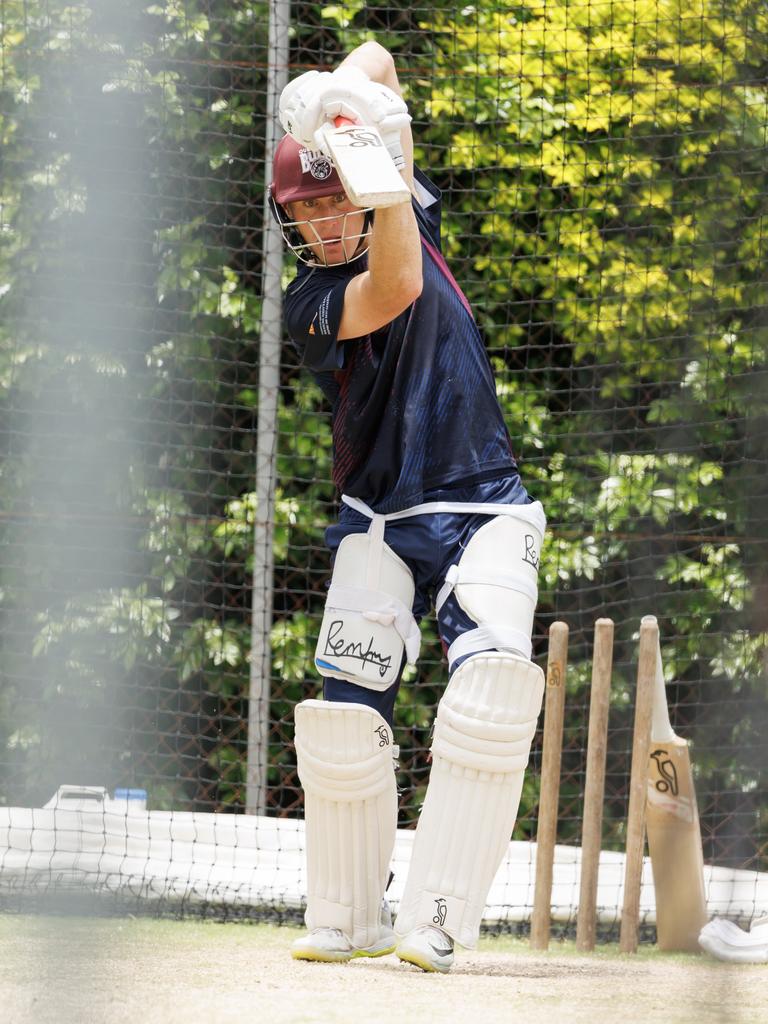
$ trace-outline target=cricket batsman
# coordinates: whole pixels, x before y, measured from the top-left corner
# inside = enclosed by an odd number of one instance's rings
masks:
[[[511,837],[544,688],[543,672],[530,661],[540,550],[546,523],[542,505],[530,498],[520,478],[483,342],[470,307],[441,254],[441,194],[414,164],[410,119],[390,53],[374,41],[353,50],[332,73],[307,72],[289,83],[280,100],[280,120],[287,133],[275,150],[270,206],[298,260],[297,276],[285,293],[286,332],[333,409],[333,474],[341,496],[339,517],[325,532],[334,566],[315,655],[325,700],[302,700],[294,712],[297,766],[305,797],[308,886],[306,933],[292,945],[296,959],[331,962],[390,954],[427,971],[449,972],[456,945],[474,948],[488,891]],[[394,931],[385,897],[396,830],[397,804],[393,754],[393,708],[404,665],[418,661],[420,620],[434,604],[450,677],[436,713],[428,789],[415,836],[409,872]],[[377,128],[383,144],[371,153],[370,180],[375,180],[378,160],[394,161],[408,187],[407,202],[363,209],[352,202],[332,163],[325,128],[337,119]]]

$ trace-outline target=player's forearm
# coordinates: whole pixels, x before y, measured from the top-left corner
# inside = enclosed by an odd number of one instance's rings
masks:
[[[369,310],[376,309],[382,325],[396,317],[420,295],[422,290],[422,255],[419,229],[411,203],[376,209],[368,257],[368,272],[364,277],[364,289],[367,294],[366,301]],[[378,43],[370,41],[353,50],[342,63],[360,68],[372,79],[401,94],[394,61],[391,54]],[[402,174],[413,188],[411,131],[409,127],[401,133],[406,164]]]
[[[373,289],[383,295],[395,306],[400,306],[399,312],[417,298],[422,289],[422,255],[419,231],[411,203],[376,210],[368,258],[368,268]]]
[[[368,254],[368,269],[364,273],[354,276],[347,287],[342,318],[337,336],[340,341],[364,336],[389,324],[420,296],[422,289],[422,269],[420,236],[411,203],[377,209]]]
[[[394,60],[391,54],[385,48],[375,41],[369,41],[356,48],[341,62],[340,67],[349,66],[359,67],[372,80],[386,86],[402,96]]]

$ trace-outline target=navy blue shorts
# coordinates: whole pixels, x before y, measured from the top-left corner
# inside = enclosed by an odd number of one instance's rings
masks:
[[[385,526],[385,541],[408,566],[414,577],[415,589],[413,613],[417,622],[432,609],[436,593],[442,585],[449,567],[457,563],[465,547],[476,531],[494,517],[490,515],[458,513],[435,513],[389,522]],[[484,502],[500,504],[528,504],[532,501],[522,484],[519,474],[509,476],[468,487],[433,490],[424,495],[423,501]],[[357,702],[374,708],[392,725],[395,699],[401,682],[399,677],[386,691],[377,691],[343,680],[327,677],[322,681],[325,700]],[[451,594],[438,613],[438,629],[445,651],[459,635],[476,626],[459,605],[455,595]],[[338,523],[326,529],[325,540],[333,555],[344,537],[354,533],[366,533],[371,519],[342,504]],[[453,668],[457,667],[463,659],[458,659]]]

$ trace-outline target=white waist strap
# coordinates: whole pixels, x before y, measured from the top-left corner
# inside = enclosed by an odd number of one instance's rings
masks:
[[[540,501],[527,504],[511,504],[472,502],[447,502],[443,501],[422,503],[393,513],[376,513],[361,499],[342,494],[341,499],[347,506],[371,519],[373,523],[394,521],[427,514],[454,513],[480,514],[493,516],[508,515],[530,522],[543,534],[546,529],[546,518]]]

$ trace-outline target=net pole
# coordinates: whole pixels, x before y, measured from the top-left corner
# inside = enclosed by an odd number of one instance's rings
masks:
[[[263,275],[256,455],[256,507],[254,521],[254,559],[252,597],[246,792],[246,813],[263,815],[266,811],[271,661],[270,638],[273,608],[273,544],[279,375],[282,326],[282,276],[283,250],[280,230],[271,215],[265,197],[263,245]],[[265,159],[265,176],[268,180],[279,133],[276,114],[280,94],[288,78],[290,3],[285,0],[272,0],[269,6],[269,24]]]

